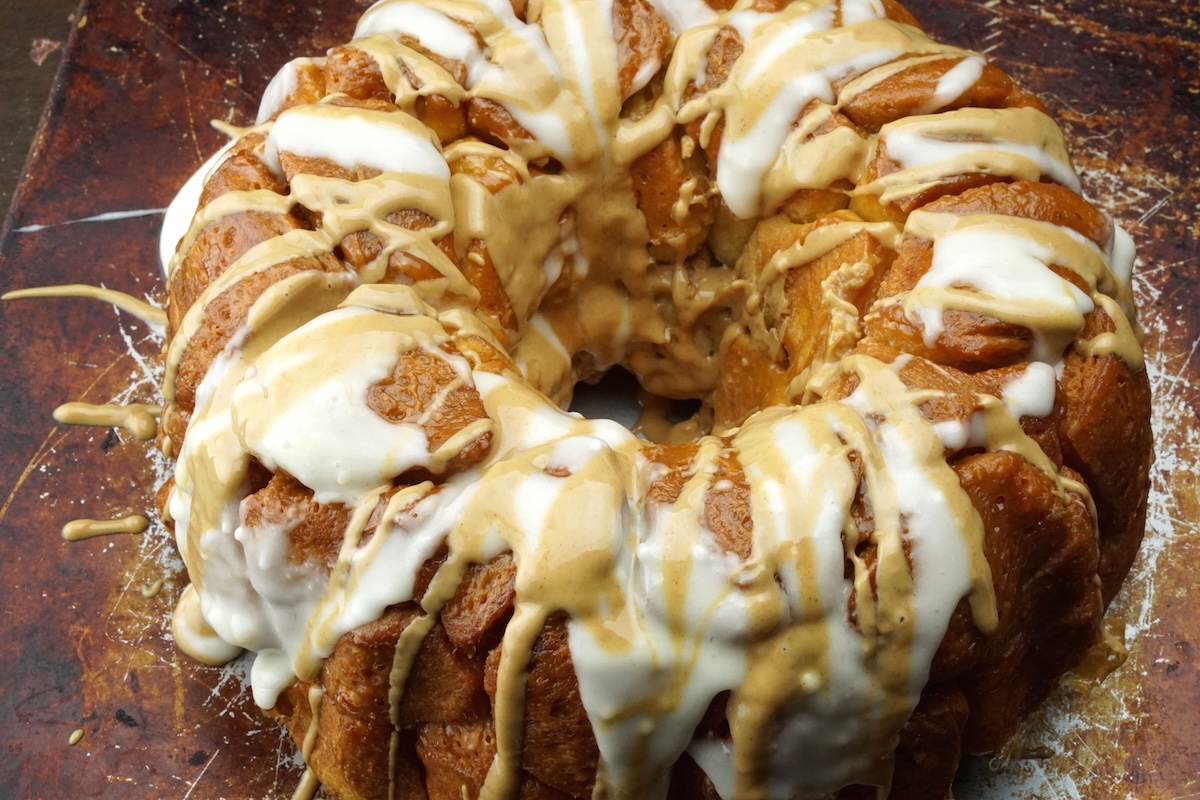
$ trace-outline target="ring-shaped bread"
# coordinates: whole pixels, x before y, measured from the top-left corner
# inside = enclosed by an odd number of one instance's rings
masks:
[[[1131,244],[1110,218],[1083,199],[1060,132],[1041,105],[981,56],[930,40],[893,0],[704,3],[699,0],[384,0],[365,13],[350,44],[288,64],[268,87],[259,118],[178,201],[172,218],[200,207],[171,260],[162,448],[178,465],[160,500],[190,572],[173,628],[184,650],[214,664],[251,649],[254,699],[287,723],[314,774],[335,797],[862,797],[882,786],[900,798],[945,798],[961,753],[998,750],[1065,672],[1104,644],[1102,613],[1131,563],[1143,530],[1150,453],[1149,396],[1130,295]],[[701,401],[695,417],[677,426],[647,417],[640,432],[561,411],[576,385],[621,363],[655,396]]]

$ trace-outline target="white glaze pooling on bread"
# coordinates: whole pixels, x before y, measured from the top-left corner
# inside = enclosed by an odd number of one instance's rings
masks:
[[[1051,366],[1037,361],[1027,365],[1023,373],[1003,386],[1001,398],[1014,418],[1020,419],[1025,416],[1046,417],[1052,412],[1055,398],[1056,380],[1055,369]]]
[[[415,111],[420,97],[494,100],[523,128],[500,147],[471,140],[445,144],[408,115],[348,106],[338,97],[280,113],[256,151],[290,181],[290,195],[238,191],[209,203],[183,241],[185,252],[206,223],[247,208],[320,216],[315,225],[257,245],[210,283],[183,319],[168,353],[167,402],[185,352],[223,292],[289,262],[303,271],[266,288],[203,381],[183,445],[169,506],[195,589],[177,614],[180,644],[213,660],[222,641],[259,652],[252,676],[257,701],[268,707],[295,677],[310,681],[342,635],[413,597],[417,572],[444,542],[449,552],[420,603],[426,615],[402,640],[393,682],[392,714],[420,637],[451,597],[467,567],[511,550],[517,567],[517,601],[500,660],[495,721],[498,754],[484,791],[500,797],[518,781],[525,663],[545,620],[565,610],[579,689],[601,752],[600,797],[661,797],[671,763],[690,750],[724,797],[822,796],[852,782],[886,785],[894,736],[914,707],[950,615],[965,596],[981,629],[996,623],[978,517],[943,456],[967,445],[1020,452],[1068,490],[1013,418],[1053,408],[1054,373],[1034,364],[968,419],[929,423],[919,410],[929,394],[906,389],[903,357],[890,364],[846,353],[860,337],[856,308],[840,305],[846,336],[797,397],[820,397],[841,377],[858,382],[842,400],[762,411],[727,436],[701,438],[674,499],[654,499],[667,471],[642,441],[613,423],[579,420],[554,408],[540,392],[570,393],[582,354],[604,365],[626,360],[638,347],[655,346],[710,386],[721,359],[698,320],[712,308],[762,328],[749,302],[857,232],[895,248],[901,229],[889,222],[824,227],[768,269],[760,286],[737,288],[732,269],[679,309],[673,266],[650,263],[645,226],[624,169],[683,124],[702,119],[706,137],[723,124],[713,195],[744,217],[772,212],[798,190],[858,181],[878,143],[893,134],[901,166],[868,191],[904,197],[976,167],[981,149],[1010,156],[1012,176],[1072,178],[1056,127],[1040,112],[979,111],[931,116],[872,138],[845,124],[824,130],[847,99],[912,61],[964,55],[884,16],[879,2],[797,3],[774,16],[740,7],[722,14],[678,0],[660,6],[679,37],[659,95],[634,118],[621,118],[612,3],[545,2],[521,22],[506,3],[436,0],[421,8],[403,0],[378,5],[360,23],[358,49],[374,58],[399,107]],[[1045,223],[915,213],[904,235],[934,241],[934,268],[899,303],[933,336],[946,309],[973,308],[1030,325],[1049,364],[1077,340],[1088,302],[1113,309],[1129,281],[1113,280],[1108,263],[1125,258],[1121,239],[1102,248]],[[477,389],[486,415],[434,453],[423,420],[394,423],[375,417],[362,396],[399,353],[415,349],[451,364],[457,386]],[[293,564],[288,519],[247,528],[240,512],[254,461],[284,470],[353,513],[335,562]],[[704,518],[709,497],[735,484],[716,477],[722,457],[740,467],[755,522],[746,559],[725,549]],[[1038,315],[1019,315],[1028,287],[957,258],[1000,240],[1016,254],[1048,307]],[[471,246],[491,259],[517,323],[481,322],[485,300],[463,275]],[[699,93],[709,49],[722,26],[737,30],[745,50],[722,85]],[[954,102],[982,73],[982,60],[969,55],[940,78],[928,110]],[[721,691],[730,691],[730,739],[694,739],[697,722]],[[347,238],[365,232],[379,241],[379,253],[356,269],[338,259]],[[417,259],[440,277],[372,289],[407,259]],[[455,473],[446,464],[485,433],[493,436],[485,459]],[[482,365],[469,339],[500,351],[503,336],[519,369]],[[1094,345],[1132,360],[1120,318],[1117,337]],[[970,145],[945,142],[946,125],[975,135]],[[1080,276],[1085,293],[1047,269],[1058,264]],[[856,519],[868,504],[872,522],[864,544]],[[344,416],[347,435],[315,422]],[[424,215],[419,228],[396,220],[412,209]],[[483,158],[493,189],[468,167]],[[634,86],[652,77],[651,63],[640,65]],[[341,402],[314,399],[332,385]],[[874,551],[873,572],[857,545]]]
[[[1049,330],[1042,326],[1034,328],[1039,337],[1033,352],[1034,357],[1043,361],[1056,360],[1084,323],[1084,317],[1095,307],[1090,298],[1076,287],[1047,268],[1052,256],[1050,250],[1029,239],[1006,232],[974,230],[966,233],[949,233],[936,240],[931,268],[921,278],[909,297],[911,311],[922,323],[926,345],[932,347],[942,332],[942,315],[948,307],[972,308],[986,305],[989,309],[1002,302],[1008,318],[1035,316],[1056,322],[1065,318],[1067,326],[1065,331]],[[951,300],[950,295],[969,290],[974,297]],[[932,295],[937,298],[926,306],[922,300]],[[980,301],[977,305],[971,301],[976,295]]]
[[[405,317],[352,307],[325,314],[291,333],[262,355],[233,393],[231,411],[234,427],[244,449],[272,471],[284,470],[313,490],[316,502],[360,505],[369,492],[418,466],[436,474],[444,471],[444,460],[458,453],[431,452],[425,430],[426,418],[389,423],[365,403],[370,387],[392,374],[397,354],[417,349],[439,354],[438,345],[446,339],[443,330],[427,317]],[[470,385],[468,364],[461,356],[439,355],[460,377],[462,385]],[[355,454],[351,459],[341,455],[348,451]],[[437,413],[436,403],[428,413]]]
[[[447,182],[450,174],[435,144],[423,129],[413,124],[411,131],[396,123],[391,114],[358,109],[343,109],[326,106],[303,106],[283,112],[270,128],[265,149],[266,162],[279,172],[279,151],[306,158],[326,159],[340,165],[357,166],[384,172],[419,175],[424,174]]]
[[[1085,316],[1100,305],[1122,334],[1092,345],[1092,352],[1117,352],[1128,363],[1140,368],[1142,358],[1132,324],[1126,314],[1128,291],[1111,270],[1113,244],[1108,252],[1072,229],[1032,220],[984,214],[958,216],[919,210],[908,216],[906,233],[933,242],[933,261],[930,269],[902,300],[906,313],[921,324],[926,345],[932,348],[943,331],[943,313],[949,309],[974,311],[1027,328],[1035,337],[1030,359],[1057,366],[1084,328]],[[1051,266],[1075,275],[1087,292],[1053,270]]]
[[[963,59],[940,78],[928,106],[924,109],[926,113],[938,110],[952,103],[960,97],[979,80],[986,62],[982,56],[970,55]]]
[[[998,110],[966,108],[930,116],[910,117],[884,125],[874,145],[899,164],[900,169],[857,187],[860,194],[879,194],[883,202],[919,192],[955,175],[975,171],[1016,179],[1039,180],[1044,176],[1077,192],[1080,187],[1060,131],[1042,112],[1032,108],[1014,108]]]
[[[270,81],[262,96],[255,124],[261,125],[276,116],[288,100],[300,88],[300,70],[321,70],[324,66],[325,58],[296,58],[283,66]]]

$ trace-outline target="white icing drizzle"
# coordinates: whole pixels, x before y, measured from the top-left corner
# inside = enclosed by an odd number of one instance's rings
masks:
[[[930,270],[923,275],[908,298],[910,310],[922,323],[926,345],[932,347],[942,332],[942,314],[947,307],[953,307],[948,295],[966,291],[983,296],[990,306],[1000,300],[1014,308],[1021,307],[1036,315],[1054,320],[1066,316],[1071,328],[1060,335],[1056,343],[1046,341],[1047,332],[1042,328],[1035,332],[1042,335],[1033,354],[1038,360],[1049,361],[1059,355],[1083,325],[1083,317],[1095,307],[1090,298],[1073,285],[1047,268],[1052,256],[1051,251],[1023,237],[1000,231],[973,230],[969,232],[949,233],[935,241],[933,260]],[[937,295],[937,301],[920,300]]]
[[[212,172],[223,160],[236,143],[236,140],[231,140],[211,156],[204,163],[186,182],[169,204],[164,216],[162,229],[159,238],[159,260],[165,275],[169,278],[173,272],[178,246],[187,234],[197,212],[204,186]],[[187,248],[179,248],[182,253]]]
[[[427,131],[414,120],[408,124],[409,117],[360,109],[344,109],[327,106],[311,105],[287,110],[272,124],[264,153],[268,163],[277,172],[281,172],[278,155],[281,150],[300,157],[326,159],[349,170],[359,166],[386,172],[431,176],[448,182],[449,171],[440,155],[436,142],[431,140]]]
[[[242,648],[231,644],[221,637],[208,625],[200,608],[199,594],[194,584],[185,587],[176,607],[172,620],[171,631],[176,644],[189,655],[203,663],[216,666],[227,663],[241,654]]]
[[[988,109],[965,108],[934,115],[910,117],[884,125],[875,146],[885,148],[888,156],[899,164],[900,169],[859,186],[856,191],[862,194],[879,193],[883,202],[918,192],[948,177],[967,171],[978,171],[1004,177],[1038,181],[1044,175],[1076,192],[1080,191],[1080,184],[1072,166],[1060,130],[1052,124],[1047,124],[1044,113],[1032,108]]]
[[[397,38],[406,35],[419,40],[425,48],[440,55],[467,65],[469,77],[473,66],[477,70],[481,54],[478,44],[467,28],[441,10],[428,4],[403,0],[399,2],[377,3],[360,18],[354,34],[354,39],[365,38],[377,34],[383,34]]]
[[[982,56],[974,55],[969,55],[941,76],[925,111],[927,113],[941,109],[955,101],[978,81],[982,74],[986,62]]]
[[[669,25],[673,34],[678,35],[686,31],[697,28],[713,21],[718,15],[702,0],[653,0],[655,9]]]
[[[260,102],[255,124],[260,126],[276,116],[299,87],[299,74],[301,69],[321,69],[326,61],[322,58],[311,58],[306,57],[294,59],[283,66],[267,85]]]
[[[908,217],[905,233],[934,242],[932,266],[902,300],[907,315],[921,325],[926,346],[933,347],[944,330],[943,315],[946,309],[973,310],[1027,327],[1035,337],[1030,359],[1056,365],[1084,327],[1084,317],[1101,304],[1120,329],[1130,325],[1123,311],[1109,298],[1123,293],[1109,266],[1112,257],[1074,230],[1039,221],[983,214],[960,216],[918,210]],[[1073,272],[1089,287],[1087,293],[1049,268],[1053,265]],[[891,297],[882,303],[896,302]]]
[[[416,466],[436,473],[445,469],[430,450],[422,418],[396,423],[385,420],[365,404],[369,388],[392,374],[398,353],[416,349],[435,352],[445,333],[426,317],[400,316],[352,307],[323,315],[289,334],[264,353],[234,391],[231,409],[233,426],[244,449],[274,471],[282,469],[314,490],[317,503],[360,504],[368,492]],[[470,385],[467,364],[463,358],[446,355],[443,359],[459,374],[462,385]],[[324,376],[313,384],[312,375]]]
[[[1026,416],[1040,418],[1048,416],[1053,410],[1056,391],[1056,375],[1053,367],[1039,362],[1034,362],[1027,365],[1021,374],[1003,386],[1001,398],[1014,417],[1018,419]]]

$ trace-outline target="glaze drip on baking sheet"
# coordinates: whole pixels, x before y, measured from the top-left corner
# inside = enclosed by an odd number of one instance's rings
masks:
[[[137,403],[125,405],[73,402],[64,404],[55,409],[54,416],[56,421],[68,424],[112,426],[121,427],[138,439],[146,440],[155,438],[158,430],[157,419],[161,413],[161,407],[154,405]]]
[[[6,292],[1,299],[7,300],[33,298],[68,297],[82,297],[111,303],[119,309],[145,322],[155,330],[162,331],[166,322],[166,316],[162,309],[122,292],[89,285],[71,284],[73,285],[37,287]]]
[[[899,733],[919,703],[956,612],[983,635],[1002,627],[984,517],[958,465],[977,454],[1004,454],[1030,465],[1059,518],[1080,518],[1095,539],[1098,513],[1085,481],[1044,446],[1075,358],[1112,359],[1134,374],[1143,369],[1129,283],[1133,247],[1111,220],[1045,212],[1041,198],[1080,189],[1059,130],[1043,110],[977,55],[931,41],[890,1],[746,2],[718,11],[696,0],[554,0],[517,7],[495,0],[384,0],[365,14],[350,45],[288,64],[268,86],[256,124],[203,169],[167,216],[177,221],[200,206],[187,230],[166,229],[171,287],[160,447],[178,462],[163,508],[190,574],[171,627],[182,650],[219,665],[250,649],[255,702],[268,709],[299,688],[307,716],[293,731],[314,764],[330,693],[321,672],[345,636],[407,608],[387,674],[388,794],[398,793],[406,683],[475,567],[511,561],[511,614],[488,657],[491,762],[472,793],[512,797],[523,784],[527,678],[545,630],[564,624],[577,690],[599,753],[592,797],[663,798],[684,753],[721,798],[829,797],[845,786],[889,787]],[[692,442],[652,444],[613,422],[562,412],[575,384],[618,363],[658,396],[701,400]],[[70,421],[122,422],[118,409],[73,407]],[[1027,216],[990,197],[991,191],[1032,193]],[[314,517],[336,520],[333,541],[306,540]],[[1003,341],[1000,354],[966,345],[981,327]],[[904,107],[881,113],[880,92],[911,87]],[[268,486],[300,499],[280,508],[262,501]],[[1102,583],[1093,571],[1089,597],[1100,607]]]
[[[79,519],[72,521],[63,526],[62,537],[68,541],[79,541],[99,536],[118,534],[141,534],[149,528],[149,521],[144,515],[134,514],[122,518],[107,520]]]

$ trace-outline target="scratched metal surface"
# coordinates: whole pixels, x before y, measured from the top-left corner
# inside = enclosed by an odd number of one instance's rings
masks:
[[[165,470],[144,445],[105,429],[70,429],[54,424],[49,411],[64,400],[152,400],[159,340],[141,324],[87,300],[48,300],[0,304],[4,347],[0,355],[0,578],[0,797],[272,798],[289,796],[300,774],[292,745],[252,707],[239,666],[210,670],[177,655],[169,638],[168,614],[182,585],[179,562],[165,531],[67,545],[56,534],[62,523],[77,516],[105,517],[146,510]],[[1139,242],[1142,263],[1136,279],[1153,382],[1158,452],[1147,542],[1114,612],[1129,623],[1130,660],[1120,672],[1087,696],[1063,691],[1022,735],[1027,748],[1046,747],[1050,758],[1002,763],[980,759],[967,765],[955,795],[961,799],[1091,798],[1095,800],[1173,800],[1200,795],[1200,624],[1190,610],[1191,567],[1200,555],[1200,425],[1198,275],[1200,131],[1200,11],[1195,2],[1056,0],[1026,5],[962,0],[913,0],[908,5],[936,36],[984,51],[1049,102],[1069,133],[1089,195],[1116,214]],[[160,214],[176,187],[220,142],[208,119],[245,122],[273,69],[293,54],[315,54],[347,36],[358,0],[314,4],[237,0],[225,4],[86,2],[0,243],[0,289],[86,281],[156,299],[163,292],[155,257]],[[166,586],[151,598],[140,590],[160,577]],[[73,748],[67,738],[79,727],[85,735]]]

